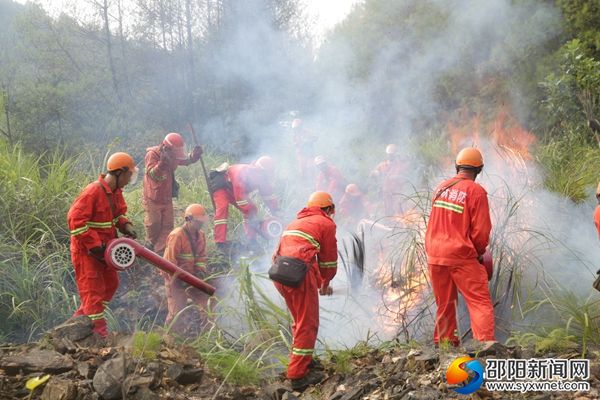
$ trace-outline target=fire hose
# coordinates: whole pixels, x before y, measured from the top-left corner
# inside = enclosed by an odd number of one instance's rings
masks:
[[[104,255],[107,264],[118,270],[125,271],[131,267],[137,257],[141,257],[163,271],[184,282],[200,290],[209,295],[214,295],[215,288],[197,277],[184,270],[150,250],[140,244],[133,239],[122,237],[108,241]]]

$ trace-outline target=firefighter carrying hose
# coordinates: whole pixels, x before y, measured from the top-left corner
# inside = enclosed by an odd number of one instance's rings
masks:
[[[143,195],[142,203],[145,211],[144,222],[146,234],[146,245],[160,255],[164,250],[167,236],[173,228],[173,205],[172,198],[177,197],[179,186],[175,180],[174,172],[179,165],[189,165],[198,161],[202,153],[202,148],[196,145],[192,152],[186,155],[184,149],[184,141],[181,135],[177,133],[168,133],[164,139],[161,145],[148,148],[146,153]]]
[[[297,218],[288,225],[283,233],[273,259],[274,263],[287,258],[291,258],[307,267],[307,271],[299,287],[290,287],[278,282],[273,282],[276,288],[284,298],[294,321],[292,328],[293,341],[287,375],[291,381],[293,390],[303,390],[309,385],[319,382],[324,378],[323,372],[319,370],[317,362],[313,361],[313,354],[319,326],[319,295],[330,295],[334,292],[329,283],[337,273],[337,254],[336,225],[332,218],[335,208],[332,198],[327,192],[314,192],[309,198],[307,205],[297,214]]]
[[[244,230],[249,242],[249,247],[256,246],[257,235],[260,231],[260,222],[257,218],[257,207],[249,197],[250,193],[257,190],[271,212],[277,212],[279,208],[277,199],[274,195],[271,183],[274,179],[274,162],[269,156],[262,156],[251,164],[238,164],[230,165],[224,163],[210,173],[210,182],[214,202],[216,207],[214,221],[214,239],[218,249],[222,252],[227,251],[227,229],[229,210],[229,204],[233,204],[243,215]]]
[[[199,204],[191,204],[186,208],[184,216],[185,220],[182,226],[174,229],[168,236],[163,258],[205,281],[207,275],[206,262],[206,242],[205,235],[202,229],[207,223],[209,219],[204,207]],[[186,306],[188,297],[200,308],[201,323],[204,324],[209,295],[188,285],[173,275],[161,272],[164,278],[168,305],[168,313],[165,324],[170,324],[181,310]],[[175,332],[184,333],[189,324],[188,315],[178,317],[172,328]]]
[[[93,331],[103,337],[107,337],[108,333],[104,312],[105,305],[110,301],[118,288],[119,282],[117,271],[105,263],[104,256],[105,245],[108,241],[117,237],[117,229],[123,234],[134,239],[138,236],[126,216],[127,208],[121,189],[137,178],[137,168],[130,154],[119,152],[110,156],[107,163],[107,174],[101,174],[97,181],[89,184],[75,200],[68,211],[67,220],[71,236],[71,255],[75,273],[75,277],[81,301],[81,305],[74,315],[87,315],[93,322]]]
[[[456,334],[457,325],[456,314],[457,290],[463,295],[469,312],[474,339],[483,342],[495,341],[494,328],[494,311],[489,291],[487,273],[481,262],[489,241],[491,225],[487,193],[475,180],[483,167],[483,157],[478,149],[469,147],[460,151],[456,159],[456,176],[442,182],[435,191],[425,239],[425,243],[431,283],[437,307],[434,335],[434,341],[437,345],[441,340],[448,340],[455,346],[459,346],[459,339]]]

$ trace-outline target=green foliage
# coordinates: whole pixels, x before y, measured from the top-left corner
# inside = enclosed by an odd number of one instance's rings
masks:
[[[142,358],[150,360],[155,360],[159,351],[160,351],[162,340],[161,336],[155,332],[148,332],[138,331],[134,333],[132,343],[132,353],[134,357]]]
[[[353,361],[366,356],[372,349],[368,344],[368,342],[360,341],[352,348],[336,351],[327,350],[327,356],[326,365],[330,366],[337,374],[349,374],[353,372],[354,368]]]
[[[518,345],[522,347],[533,347],[536,353],[540,355],[545,355],[549,353],[558,353],[578,349],[580,345],[576,342],[577,338],[573,335],[569,335],[564,328],[555,328],[549,332],[537,334],[529,332],[530,333],[523,333],[517,332],[513,333],[507,341],[507,345]]]

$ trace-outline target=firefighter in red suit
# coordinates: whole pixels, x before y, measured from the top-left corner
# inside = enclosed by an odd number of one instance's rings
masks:
[[[315,165],[319,171],[317,178],[316,187],[316,191],[324,191],[330,193],[334,199],[340,199],[344,193],[347,184],[345,179],[339,169],[331,164],[322,156],[317,156],[314,161]]]
[[[198,161],[202,153],[202,147],[196,146],[190,154],[186,155],[184,151],[184,141],[179,133],[168,133],[160,146],[149,147],[146,151],[144,182],[142,203],[145,211],[144,220],[146,235],[146,245],[160,255],[164,251],[167,235],[172,231],[174,222],[172,197],[177,197],[178,187],[174,177],[174,171],[181,165],[189,165]]]
[[[81,301],[81,305],[74,315],[86,315],[92,320],[95,332],[105,338],[108,334],[107,325],[104,316],[105,305],[110,302],[119,285],[118,271],[107,265],[104,259],[104,252],[106,244],[109,240],[117,238],[117,229],[127,236],[135,239],[137,235],[132,224],[126,217],[127,208],[121,189],[136,178],[137,170],[133,158],[126,153],[119,152],[110,156],[107,163],[107,173],[100,175],[97,181],[89,184],[75,200],[68,211],[67,220],[71,236],[71,256],[75,271],[75,277]]]
[[[274,282],[276,288],[284,298],[293,319],[292,333],[293,337],[292,348],[287,372],[287,376],[291,381],[293,390],[300,390],[323,379],[323,373],[316,368],[313,359],[319,324],[319,304],[318,295],[331,295],[333,291],[330,282],[337,272],[337,254],[336,225],[332,218],[335,208],[332,198],[327,192],[315,192],[310,197],[306,207],[297,214],[297,218],[288,225],[283,233],[274,257],[281,256],[293,257],[302,260],[308,267],[308,271],[300,287],[295,288]]]
[[[311,173],[313,168],[312,162],[314,155],[314,145],[317,138],[314,134],[302,126],[304,122],[300,119],[297,118],[293,120],[291,125],[293,133],[293,140],[296,150],[296,155],[301,176],[305,181]]]
[[[393,216],[402,212],[401,203],[401,195],[406,178],[407,169],[407,165],[401,161],[398,155],[396,144],[388,144],[386,150],[387,160],[380,163],[377,166],[371,173],[371,177],[376,178],[378,182],[381,196],[383,203],[385,216]]]
[[[425,243],[431,283],[437,307],[434,335],[435,344],[445,339],[455,346],[459,346],[459,339],[456,333],[457,326],[456,313],[457,291],[461,293],[465,301],[469,312],[473,337],[480,342],[495,342],[494,325],[494,311],[490,295],[486,269],[481,263],[489,241],[491,224],[487,193],[484,188],[474,181],[483,168],[483,157],[478,149],[469,147],[460,151],[456,159],[456,167],[457,175],[441,183],[434,193],[434,197],[426,233]]]
[[[208,216],[204,207],[199,204],[192,204],[187,207],[184,215],[185,221],[183,226],[175,228],[168,236],[164,254],[164,258],[186,271],[204,280],[207,276],[206,261],[206,239],[202,228],[208,221]],[[187,304],[188,296],[199,308],[203,324],[208,302],[208,295],[201,291],[188,285],[173,275],[161,272],[164,278],[167,297],[168,313],[165,324],[170,324]],[[184,316],[178,316],[171,329],[179,333],[184,333],[189,324],[190,319],[188,314]]]
[[[216,209],[214,220],[214,240],[220,250],[224,250],[227,239],[227,226],[230,203],[240,210],[243,215],[243,220],[245,233],[250,243],[254,244],[260,229],[260,223],[257,219],[257,208],[248,195],[257,189],[263,200],[273,213],[279,210],[277,198],[273,193],[272,182],[274,178],[274,162],[269,156],[262,156],[252,164],[235,164],[230,166],[224,163],[214,171],[222,174],[218,184],[211,177],[212,194]]]
[[[353,230],[356,228],[361,219],[366,218],[369,213],[370,206],[367,198],[356,184],[352,183],[346,186],[345,192],[339,203],[338,222],[340,222],[347,228]]]

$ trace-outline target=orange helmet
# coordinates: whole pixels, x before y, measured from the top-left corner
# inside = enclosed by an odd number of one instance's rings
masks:
[[[118,152],[113,154],[108,158],[107,165],[107,171],[114,171],[122,169],[126,171],[132,170],[131,171],[135,170],[135,163],[132,157],[128,153],[122,152]]]
[[[320,155],[318,156],[316,156],[314,160],[315,166],[318,166],[324,163],[326,163],[326,158]]]
[[[311,194],[309,198],[307,203],[307,207],[317,206],[321,208],[329,207],[334,205],[333,200],[330,194],[326,192],[322,191],[316,191]]]
[[[184,141],[182,137],[179,133],[171,132],[164,137],[163,144],[164,145],[171,148],[175,151],[176,158],[180,159],[185,159],[186,157],[184,149]]]
[[[256,160],[254,164],[260,168],[267,171],[273,171],[274,169],[274,162],[271,157],[267,156],[262,156]]]
[[[483,157],[481,153],[477,148],[472,147],[468,147],[461,150],[458,154],[456,158],[456,163],[455,161],[456,166],[466,166],[478,168],[483,166]]]
[[[297,118],[293,120],[291,126],[294,129],[300,127],[301,123],[302,125],[302,120]]]
[[[186,220],[190,218],[193,219],[199,220],[205,222],[208,220],[208,216],[205,209],[202,205],[198,204],[191,204],[186,208],[185,212],[185,216]]]
[[[361,192],[359,188],[356,184],[352,183],[346,186],[345,193],[346,193],[352,196],[358,196],[362,193]]]
[[[386,154],[396,154],[397,152],[397,145],[395,144],[388,144],[385,150]]]

